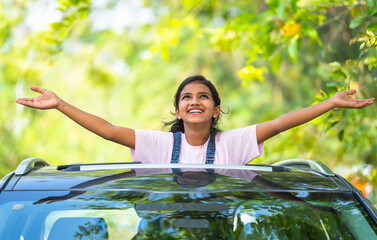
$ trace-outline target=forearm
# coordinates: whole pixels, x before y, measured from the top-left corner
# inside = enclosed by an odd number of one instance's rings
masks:
[[[56,109],[58,110],[77,123],[86,129],[100,136],[105,139],[118,143],[131,148],[135,148],[135,133],[133,129],[122,127],[115,126],[111,124],[105,120],[101,118],[83,111],[66,102],[59,98]]]
[[[56,109],[86,129],[106,139],[110,139],[111,137],[111,130],[113,127],[110,123],[105,120],[101,118],[83,111],[68,103],[61,99],[59,99]]]
[[[335,108],[335,104],[331,98],[322,102],[302,109],[287,113],[276,119],[258,124],[256,129],[257,133],[257,137],[258,143],[264,142],[266,140],[274,136],[291,128],[301,125],[310,121]]]
[[[103,119],[91,114],[85,112],[71,105],[60,98],[54,93],[45,89],[40,88],[36,87],[30,87],[31,91],[37,92],[41,94],[41,96],[29,98],[18,98],[16,102],[25,106],[37,109],[56,109],[58,110],[86,129],[108,140],[110,140],[128,147],[133,148],[135,147],[135,133],[133,129],[121,127],[114,126],[108,122]]]
[[[331,98],[324,101],[314,105],[298,110],[285,114],[275,120],[276,122],[275,126],[278,132],[282,132],[294,127],[301,125],[310,121],[314,119],[335,108],[335,106]]]

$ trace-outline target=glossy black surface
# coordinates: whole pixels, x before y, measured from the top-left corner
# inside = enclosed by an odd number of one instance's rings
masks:
[[[29,173],[21,178],[14,187],[14,190],[61,190],[74,188],[79,189],[112,189],[116,190],[127,189],[136,189],[152,191],[185,191],[190,189],[183,188],[170,179],[183,177],[173,173],[171,169],[144,169],[108,170],[77,172],[57,171],[55,167],[46,167]],[[243,189],[251,191],[253,190],[272,189],[281,190],[285,189],[296,190],[317,190],[338,191],[339,187],[331,178],[322,176],[318,174],[310,174],[303,172],[255,172],[248,170],[222,170],[215,170],[214,181],[212,184],[199,188],[198,191],[214,190],[219,191],[233,189]],[[207,175],[205,169],[192,169],[189,171],[195,171],[202,172],[199,176]],[[257,175],[266,181],[264,182],[254,180]]]
[[[54,167],[43,167],[20,177],[14,176],[7,180],[4,190],[0,192],[0,239],[49,239],[55,236],[63,236],[67,239],[256,239],[368,239],[377,240],[377,224],[371,212],[375,212],[372,206],[339,176],[330,177],[313,172],[307,172],[298,170],[273,172],[262,171],[218,169],[213,172],[202,169],[180,170],[173,174],[172,169],[134,169],[89,171],[83,172],[58,170]],[[64,232],[64,225],[70,228]]]
[[[0,194],[0,239],[20,239],[20,235],[27,239],[39,239],[46,234],[56,235],[53,231],[55,223],[61,231],[61,221],[67,221],[71,218],[76,217],[82,220],[90,217],[92,221],[82,221],[80,226],[70,225],[66,226],[73,235],[81,236],[86,233],[88,238],[98,235],[96,229],[105,227],[109,229],[98,231],[108,234],[109,239],[204,239],[262,239],[266,238],[279,239],[328,239],[368,239],[377,239],[377,227],[360,204],[356,200],[351,192],[333,192],[329,193],[317,192],[252,192],[232,191],[212,193],[177,193],[118,191],[77,191],[70,192],[66,191],[5,191]],[[93,226],[92,222],[99,222]]]

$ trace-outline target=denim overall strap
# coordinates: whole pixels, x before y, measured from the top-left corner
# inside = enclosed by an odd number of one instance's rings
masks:
[[[176,132],[174,133],[173,134],[174,139],[173,144],[173,148],[172,152],[171,163],[178,163],[179,161],[181,146],[181,132]]]
[[[216,150],[215,141],[215,133],[212,133],[210,136],[209,142],[207,147],[206,158],[205,164],[213,164]]]

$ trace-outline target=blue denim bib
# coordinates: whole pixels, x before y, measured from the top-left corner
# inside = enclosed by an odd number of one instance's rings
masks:
[[[181,132],[176,132],[172,134],[174,138],[172,155],[171,159],[171,163],[173,163],[177,164],[179,161],[181,146]],[[215,133],[211,133],[207,148],[205,165],[206,164],[213,164],[216,149],[215,142]],[[180,169],[173,169],[173,172],[178,173],[180,173]],[[207,169],[207,173],[208,171],[210,169]],[[213,170],[209,172],[211,172],[214,170],[212,169]]]
[[[181,132],[175,132],[174,134],[173,132],[174,139],[172,155],[171,159],[171,163],[178,163],[179,161],[181,146]],[[216,149],[215,142],[215,134],[211,134],[210,137],[209,142],[207,147],[206,158],[205,164],[213,164],[214,160],[215,153]]]

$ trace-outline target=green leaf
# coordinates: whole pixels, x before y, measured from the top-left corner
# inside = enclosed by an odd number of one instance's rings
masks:
[[[343,141],[344,137],[344,129],[342,129],[338,134],[338,139],[341,141]]]
[[[318,33],[315,29],[311,29],[306,32],[306,33],[310,39],[318,43],[319,46],[322,46],[322,43],[318,35]]]
[[[353,29],[357,27],[362,24],[368,20],[369,20],[369,18],[364,16],[360,17],[358,17],[354,19],[350,22],[350,25],[349,25],[351,29]]]
[[[284,1],[280,1],[277,11],[277,15],[279,19],[284,19],[285,1],[284,3]]]
[[[368,31],[377,31],[377,23],[374,23],[370,24],[367,28]]]
[[[295,40],[292,44],[288,45],[287,50],[288,50],[288,54],[291,60],[293,61],[297,61],[298,57],[298,53],[300,45],[300,42],[298,38],[297,40]]]
[[[279,70],[282,62],[283,60],[282,54],[280,52],[278,53],[271,59],[270,64],[271,71],[276,74]]]
[[[347,77],[347,75],[340,69],[335,70],[332,74],[332,77],[337,77],[346,79]]]
[[[88,16],[89,12],[89,8],[86,6],[82,7],[81,7],[78,9],[78,13],[80,13],[80,18],[84,19],[85,18]]]
[[[259,82],[263,82],[264,80],[264,74],[268,71],[264,68],[255,68],[255,67],[251,65],[247,65],[249,66],[246,66],[240,70],[239,69],[238,74],[242,80],[247,81],[258,80]]]
[[[65,25],[60,22],[55,22],[50,24],[51,28],[52,28],[56,31],[57,31],[61,30],[64,26]]]
[[[70,6],[70,2],[66,0],[58,0],[59,5],[60,5],[64,8],[68,8]]]
[[[374,16],[377,12],[377,6],[373,6],[375,7],[370,7],[372,8],[368,9],[368,13],[370,16]]]
[[[376,4],[375,0],[366,0],[367,4],[369,7],[373,7],[377,5]]]
[[[80,2],[80,0],[69,0],[69,2],[73,5],[78,5]]]
[[[330,123],[328,127],[329,129],[332,128],[339,123],[341,122],[338,120],[335,121]]]
[[[338,88],[343,86],[343,84],[337,81],[335,81],[333,82],[327,83],[326,86],[329,87],[333,87]]]
[[[335,62],[331,62],[329,65],[332,67],[337,68],[341,68],[341,64],[338,62],[334,61]]]

